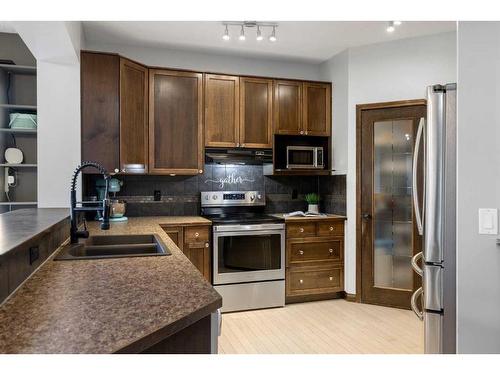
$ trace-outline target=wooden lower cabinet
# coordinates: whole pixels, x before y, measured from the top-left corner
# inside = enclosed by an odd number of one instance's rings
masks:
[[[204,276],[207,281],[211,282],[211,259],[212,255],[211,242],[211,228],[210,224],[204,225],[200,225],[195,225],[162,226],[163,229],[169,236],[184,254],[197,268]]]
[[[295,220],[291,223],[287,222],[286,229],[286,302],[289,303],[331,298],[342,296],[344,292],[344,226],[343,219],[327,219],[319,220],[304,219],[303,221]]]

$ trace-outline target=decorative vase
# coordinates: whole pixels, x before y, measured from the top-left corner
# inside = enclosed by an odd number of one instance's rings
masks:
[[[315,213],[319,213],[319,211],[318,204],[308,204],[308,212]]]

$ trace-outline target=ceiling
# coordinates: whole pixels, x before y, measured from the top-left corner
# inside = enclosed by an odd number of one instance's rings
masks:
[[[224,28],[221,22],[166,21],[162,22],[152,21],[85,21],[83,25],[86,41],[92,44],[100,44],[104,43],[134,45],[146,47],[181,49],[222,54],[226,54],[275,59],[284,59],[319,63],[348,48],[352,47],[451,31],[456,29],[456,22],[404,22],[392,33],[386,32],[387,22],[377,21],[342,21],[298,22],[292,21],[280,22],[276,32],[277,42],[271,43],[267,39],[271,29],[263,29],[264,41],[255,41],[256,29],[246,29],[246,41],[238,41],[240,29],[236,26],[229,26],[231,38],[228,42],[222,39]]]

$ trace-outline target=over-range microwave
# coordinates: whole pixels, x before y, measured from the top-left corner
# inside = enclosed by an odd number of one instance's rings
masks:
[[[287,152],[287,158],[286,169],[324,169],[324,158],[323,147],[303,146],[287,146],[286,150]]]

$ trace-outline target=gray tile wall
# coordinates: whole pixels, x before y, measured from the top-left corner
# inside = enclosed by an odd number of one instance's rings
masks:
[[[345,176],[276,176],[270,177],[264,176],[262,166],[256,165],[244,165],[240,166],[211,164],[206,164],[203,174],[195,176],[171,176],[133,175],[117,177],[124,182],[121,190],[116,196],[127,201],[127,216],[187,215],[200,215],[200,191],[240,190],[260,190],[266,192],[266,212],[270,213],[287,212],[299,210],[307,210],[307,204],[304,200],[304,195],[313,192],[319,193],[321,198],[320,210],[329,213],[345,214]],[[93,189],[95,176],[87,176],[88,195],[96,195]],[[154,201],[153,196],[155,189],[161,191],[162,197],[161,201]]]

